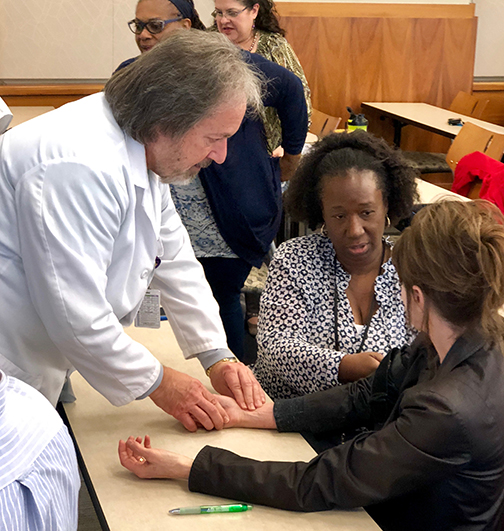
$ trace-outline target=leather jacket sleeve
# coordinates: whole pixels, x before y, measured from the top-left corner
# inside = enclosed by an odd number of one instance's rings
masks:
[[[417,351],[416,344],[423,340],[419,338],[412,346],[392,349],[384,358],[375,373],[364,379],[301,397],[276,401],[274,407],[274,414],[278,432],[309,432],[314,434],[352,431],[359,428],[376,429],[384,424],[399,396],[399,391],[403,385],[405,375],[411,364],[412,358]]]
[[[232,452],[207,446],[197,456],[192,466],[189,481],[189,490],[295,511],[316,511],[372,505],[413,492],[455,475],[471,460],[471,454],[467,426],[457,413],[456,404],[436,393],[407,390],[401,401],[401,414],[397,419],[378,431],[370,431],[362,433],[350,441],[322,452],[308,463],[262,462],[240,457]]]

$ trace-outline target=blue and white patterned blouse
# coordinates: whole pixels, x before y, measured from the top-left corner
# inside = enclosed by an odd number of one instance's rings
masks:
[[[339,384],[338,372],[340,362],[344,355],[357,353],[362,339],[363,327],[355,324],[353,314],[346,292],[351,277],[336,259],[334,249],[329,238],[321,233],[288,240],[279,247],[270,266],[266,287],[261,297],[258,336],[258,358],[253,371],[266,392],[274,399],[296,397],[333,387]],[[400,297],[400,284],[396,270],[389,259],[382,267],[382,274],[375,280],[375,297],[379,306],[371,320],[367,337],[362,350],[385,353],[392,348],[411,343],[416,333],[406,325],[405,310]],[[335,350],[335,325],[334,308],[336,277],[339,297],[338,306],[338,337],[340,350]]]
[[[170,190],[175,207],[188,233],[196,256],[200,258],[216,257],[237,258],[237,256],[231,249],[222,236],[218,228],[203,186],[198,176],[186,184],[180,185],[170,185]]]

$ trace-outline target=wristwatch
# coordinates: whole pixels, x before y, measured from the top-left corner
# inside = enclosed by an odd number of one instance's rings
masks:
[[[225,357],[216,362],[206,369],[206,375],[209,377],[212,370],[216,365],[223,362],[238,363],[238,359],[235,357]]]

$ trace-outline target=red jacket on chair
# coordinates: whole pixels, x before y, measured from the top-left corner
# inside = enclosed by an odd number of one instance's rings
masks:
[[[504,212],[504,164],[487,156],[480,152],[475,152],[462,157],[456,167],[454,174],[454,179],[451,191],[464,196],[468,195],[472,182],[478,177],[482,182],[482,186],[479,195],[480,199],[485,199],[495,204]]]

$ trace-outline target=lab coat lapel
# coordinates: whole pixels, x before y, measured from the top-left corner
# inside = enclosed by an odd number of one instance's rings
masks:
[[[127,147],[130,165],[132,180],[136,190],[137,200],[137,204],[141,206],[151,224],[157,240],[160,233],[161,209],[161,202],[160,185],[158,176],[147,169],[145,153],[145,147],[131,138],[127,137]]]

